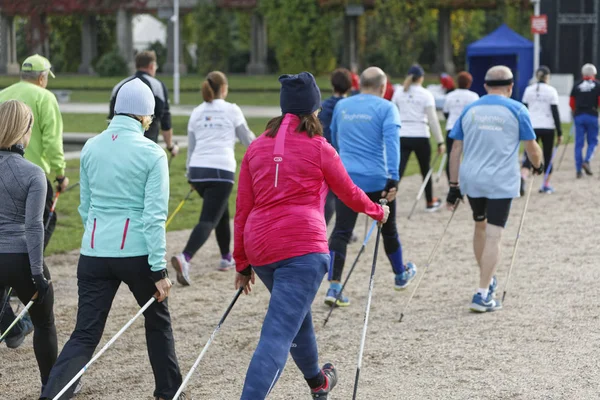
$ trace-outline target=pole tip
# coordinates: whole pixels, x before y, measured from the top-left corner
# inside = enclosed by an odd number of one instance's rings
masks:
[[[404,315],[402,312],[399,319],[399,322],[402,322]]]
[[[505,297],[507,293],[508,292],[504,291],[502,297],[502,302],[504,302],[505,298]]]

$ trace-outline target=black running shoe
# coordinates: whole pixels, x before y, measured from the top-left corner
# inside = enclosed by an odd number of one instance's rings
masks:
[[[592,176],[593,174],[591,167],[589,163],[590,162],[586,162],[582,164],[582,167],[585,172],[588,176]]]
[[[576,175],[576,178],[579,179],[583,178],[583,173],[580,171],[578,171]]]
[[[325,377],[326,381],[324,385],[320,388],[311,390],[311,394],[313,399],[327,400],[329,394],[337,384],[337,373],[335,367],[331,363],[327,363],[322,367],[322,371]]]

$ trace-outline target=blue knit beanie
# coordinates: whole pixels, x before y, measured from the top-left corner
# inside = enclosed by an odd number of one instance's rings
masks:
[[[130,114],[140,116],[147,116],[154,115],[155,103],[154,95],[149,87],[143,82],[138,77],[123,84],[118,91],[115,106],[115,114]]]
[[[283,75],[278,78],[281,84],[280,99],[280,104],[283,115],[287,113],[298,115],[306,115],[311,114],[317,110],[321,105],[321,96],[320,91],[312,74],[308,72],[301,72],[300,74],[294,75]]]

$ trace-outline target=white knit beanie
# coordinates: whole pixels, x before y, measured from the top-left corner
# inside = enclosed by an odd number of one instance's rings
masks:
[[[149,116],[154,115],[155,102],[154,96],[150,88],[143,82],[139,78],[135,78],[121,86],[121,87],[118,91],[115,106],[115,114],[130,114],[140,116]]]

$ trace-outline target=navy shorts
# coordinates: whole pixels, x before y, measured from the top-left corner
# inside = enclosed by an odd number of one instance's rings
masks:
[[[473,213],[473,217],[476,222],[481,222],[486,220],[490,224],[504,228],[505,227],[509,216],[512,200],[513,198],[503,199],[474,198],[468,197],[469,202]]]

